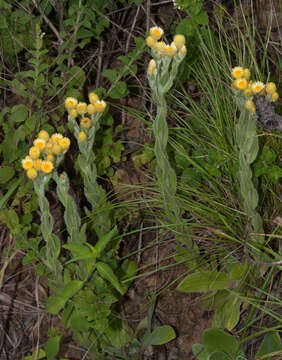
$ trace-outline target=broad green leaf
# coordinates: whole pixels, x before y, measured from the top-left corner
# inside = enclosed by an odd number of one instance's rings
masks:
[[[128,91],[126,82],[122,81],[118,81],[120,82],[117,82],[113,89],[109,92],[109,96],[114,99],[117,99],[122,98],[128,95],[129,91]]]
[[[230,281],[227,274],[222,272],[210,271],[201,271],[203,272],[198,272],[188,276],[178,285],[177,290],[184,292],[205,292],[212,291],[221,290],[225,289],[228,285]]]
[[[14,122],[24,122],[26,119],[28,115],[28,111],[24,105],[20,104],[21,105],[16,105],[11,108],[11,114],[9,117],[9,121]]]
[[[207,25],[209,24],[209,20],[208,16],[206,12],[202,12],[200,13],[194,17],[193,16],[193,20],[197,23],[201,25]]]
[[[281,340],[278,332],[271,332],[266,334],[256,355],[256,358],[270,353],[273,352],[281,350],[281,354],[282,353],[282,349]],[[270,357],[264,358],[264,360],[273,360],[273,358],[271,355]]]
[[[217,351],[221,351],[230,355],[236,355],[236,354],[239,349],[239,345],[235,338],[227,333],[219,329],[215,328],[210,328],[212,329],[205,330],[203,336],[203,344],[206,348],[209,353],[212,353]]]
[[[91,38],[93,36],[93,32],[89,30],[84,28],[80,28],[77,32],[76,37],[78,39]]]
[[[61,294],[61,297],[66,301],[73,296],[83,287],[84,283],[83,281],[77,280],[73,280],[66,284]]]
[[[51,296],[47,299],[46,303],[46,307],[45,309],[47,313],[51,313],[52,314],[57,315],[61,309],[65,306],[65,302],[66,302],[62,297],[58,296]]]
[[[248,264],[245,262],[241,262],[243,263],[238,263],[233,265],[231,271],[229,272],[229,276],[231,280],[240,280],[242,278],[248,267]]]
[[[44,346],[44,351],[45,349],[46,355],[48,360],[54,359],[57,355],[59,351],[61,336],[56,336],[48,339]]]
[[[96,265],[97,270],[100,275],[105,279],[109,281],[114,288],[121,294],[123,295],[124,294],[124,290],[118,280],[118,279],[113,272],[113,271],[109,265],[105,263],[99,262],[97,262]]]
[[[71,327],[75,330],[78,331],[85,333],[88,331],[90,324],[85,317],[76,310],[75,309],[71,315],[70,320]]]
[[[5,183],[7,182],[14,176],[15,172],[14,168],[10,167],[4,167],[0,168],[0,183],[4,184]]]
[[[196,356],[198,360],[208,360],[208,357],[209,355],[207,351],[203,345],[201,344],[193,344],[192,347],[192,351],[194,355],[195,356]]]
[[[108,244],[117,233],[117,226],[115,226],[112,230],[100,238],[94,248],[96,248],[95,249],[97,253],[97,257],[100,256],[103,251]]]
[[[84,70],[77,66],[74,66],[70,69],[69,74],[69,83],[68,81],[67,86],[68,88],[75,87],[79,87],[83,85],[85,81],[86,77]]]
[[[117,70],[111,69],[107,69],[102,72],[102,75],[107,78],[113,83],[117,79],[118,75],[118,74]]]
[[[142,343],[143,346],[156,345],[160,345],[165,344],[174,339],[176,336],[174,329],[170,326],[166,325],[154,329],[153,332],[146,335],[143,340]]]
[[[236,295],[231,295],[231,297],[226,301],[224,305],[220,307],[217,311],[214,319],[213,326],[218,328],[223,327],[230,331],[231,330],[236,326],[239,321],[240,317],[240,310],[241,302]]]

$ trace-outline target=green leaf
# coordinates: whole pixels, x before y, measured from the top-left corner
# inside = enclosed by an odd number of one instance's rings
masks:
[[[210,271],[204,271],[198,272],[188,276],[178,285],[177,290],[184,292],[205,292],[225,289],[228,285],[230,281],[227,274],[222,272]]]
[[[273,352],[281,350],[282,353],[282,351],[281,340],[278,332],[270,332],[265,335],[265,336],[258,351],[256,355],[256,358],[270,353]],[[273,360],[273,357],[271,356],[264,359],[265,360]]]
[[[69,74],[69,82],[66,84],[68,88],[75,87],[79,87],[83,85],[85,81],[86,77],[84,70],[77,66],[74,66],[70,69]]]
[[[78,39],[91,38],[93,36],[93,32],[84,28],[80,28],[77,32],[76,37]]]
[[[197,22],[198,24],[203,25],[207,25],[209,24],[209,20],[208,16],[206,12],[202,12],[200,13],[194,17],[193,16],[193,20]]]
[[[156,345],[160,345],[165,344],[174,339],[176,336],[174,329],[170,326],[166,325],[154,329],[153,332],[146,335],[143,340],[142,343],[143,346]]]
[[[56,357],[59,351],[61,336],[56,336],[48,339],[44,346],[44,351],[45,349],[46,355],[48,360],[53,359]]]
[[[14,175],[15,174],[15,170],[11,167],[2,167],[4,168],[0,168],[0,183],[4,184],[5,183],[9,181]]]
[[[9,121],[13,122],[21,122],[25,121],[28,115],[28,111],[24,105],[20,104],[21,105],[16,105],[11,108],[11,114],[9,117]]]
[[[124,290],[118,280],[118,279],[113,272],[113,271],[109,265],[105,263],[99,262],[97,262],[96,265],[97,270],[102,277],[110,282],[111,284],[119,293],[123,295],[124,294]]]
[[[57,315],[61,309],[65,306],[65,302],[66,302],[62,297],[58,296],[51,296],[47,299],[46,304],[46,309],[45,307],[46,312],[52,314]]]
[[[282,176],[282,170],[279,166],[275,165],[274,165],[267,169],[267,176],[269,176],[270,180],[275,184],[277,183]]]
[[[95,249],[97,253],[97,257],[99,257],[104,250],[105,248],[115,235],[117,235],[117,226],[115,226],[112,230],[100,238],[94,248]]]
[[[126,82],[120,81],[119,81],[109,93],[109,96],[114,99],[117,99],[122,98],[128,95],[129,91],[128,91]]]
[[[66,284],[61,294],[61,296],[64,300],[65,302],[73,296],[83,287],[84,283],[83,281],[77,280],[73,280]]]
[[[238,263],[232,266],[232,268],[229,274],[230,279],[235,280],[240,280],[242,278],[248,267],[248,264],[245,262],[241,262],[243,263]]]
[[[232,355],[236,355],[239,349],[239,345],[238,343],[234,338],[234,337],[219,329],[214,328],[210,328],[212,329],[205,330],[203,334],[203,344],[206,348],[209,353],[212,353],[217,351],[221,351],[227,354]]]
[[[237,296],[235,295],[230,295],[229,299],[217,310],[213,323],[214,328],[215,327],[220,328],[226,327],[225,328],[230,331],[236,326],[239,321],[240,317],[240,310],[241,302]]]
[[[196,356],[198,360],[208,360],[208,357],[209,355],[207,351],[203,345],[201,344],[193,344],[192,347],[192,351],[194,355],[195,356]]]
[[[118,77],[118,73],[117,70],[111,69],[107,69],[102,72],[102,75],[107,78],[113,83],[115,82]]]

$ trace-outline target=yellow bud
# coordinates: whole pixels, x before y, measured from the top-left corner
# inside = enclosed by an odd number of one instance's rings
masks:
[[[265,90],[267,94],[272,94],[276,92],[276,87],[275,83],[271,82],[270,82],[266,84],[265,89]]]
[[[167,45],[166,46],[163,51],[163,54],[167,56],[172,57],[176,54],[177,50],[176,46],[172,43],[173,44]]]
[[[279,99],[279,94],[276,92],[275,92],[271,94],[271,101],[275,102],[276,101]]]
[[[69,113],[69,117],[72,118],[76,118],[78,115],[78,113],[76,109],[71,109]]]
[[[76,109],[78,113],[78,114],[82,114],[82,116],[85,112],[86,114],[87,108],[87,104],[84,102],[79,102],[77,105]]]
[[[252,90],[250,86],[248,86],[244,91],[244,95],[247,96],[251,96],[253,94]]]
[[[36,169],[35,168],[31,168],[27,170],[26,173],[26,174],[28,178],[33,180],[34,179],[37,177],[38,173]]]
[[[184,35],[178,34],[174,36],[173,41],[177,49],[181,49],[183,46],[184,44],[185,46],[185,37],[183,36]]]
[[[185,45],[183,45],[179,51],[178,54],[182,56],[185,56],[187,52],[187,49]]]
[[[154,46],[156,42],[156,40],[155,40],[150,36],[149,35],[146,39],[146,42],[147,46],[151,47],[155,47]]]
[[[29,152],[29,156],[33,159],[38,159],[40,155],[40,151],[39,148],[38,148],[34,146],[30,148]]]
[[[86,129],[89,129],[91,126],[91,119],[87,117],[83,117],[80,122],[80,126]]]
[[[79,142],[83,142],[87,140],[87,136],[85,132],[81,131],[82,132],[79,132],[78,136],[78,140]]]
[[[38,138],[41,139],[45,140],[47,142],[49,139],[49,135],[47,131],[43,130],[41,130],[38,135]]]
[[[157,70],[156,61],[153,59],[151,59],[148,65],[147,71],[149,75],[155,75],[157,74]]]
[[[249,80],[251,74],[249,69],[248,68],[244,68],[243,73],[243,77],[247,80]]]
[[[67,150],[69,148],[70,144],[70,139],[66,137],[64,137],[64,138],[60,140],[59,144],[63,150]]]
[[[95,105],[91,104],[88,104],[87,109],[87,113],[90,115],[92,115],[96,113],[96,110]]]
[[[94,105],[96,102],[97,101],[99,101],[99,97],[93,92],[94,93],[89,93],[88,98],[89,96],[89,102]]]
[[[57,143],[56,142],[53,146],[52,151],[53,154],[57,155],[61,154],[63,150],[61,146]]]
[[[42,170],[41,169],[42,159],[36,159],[38,160],[34,160],[33,167],[38,171]]]
[[[157,41],[159,42],[156,42],[154,48],[161,53],[163,53],[164,50],[166,46],[165,42],[161,41]]]
[[[59,133],[56,133],[51,136],[51,141],[52,139],[53,143],[58,143],[63,137],[63,135]]]
[[[43,139],[38,138],[34,140],[33,145],[39,149],[39,150],[43,150],[44,149],[46,145],[46,141]]]
[[[47,161],[51,161],[53,164],[55,160],[55,156],[51,154],[48,154],[46,158]]]

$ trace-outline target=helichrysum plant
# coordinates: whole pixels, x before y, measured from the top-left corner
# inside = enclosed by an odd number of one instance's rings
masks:
[[[38,137],[34,140],[33,145],[29,150],[29,154],[22,160],[22,166],[26,172],[27,177],[33,181],[34,189],[38,197],[38,200],[41,212],[41,232],[46,245],[45,264],[54,277],[54,281],[58,287],[61,287],[63,282],[62,277],[62,267],[60,261],[58,260],[60,252],[60,240],[53,232],[54,221],[50,211],[49,203],[45,195],[45,188],[52,177],[55,169],[61,162],[70,145],[70,139],[58,133],[56,133],[51,136],[45,131],[43,130],[39,132]]]
[[[238,175],[240,187],[240,193],[244,210],[249,219],[250,231],[255,234],[263,234],[263,226],[262,219],[257,210],[259,196],[253,181],[253,173],[250,165],[255,161],[258,154],[259,148],[256,126],[258,118],[255,104],[257,97],[265,97],[265,100],[272,102],[276,101],[279,97],[276,89],[276,85],[272,82],[265,84],[260,81],[254,81],[250,80],[250,70],[237,65],[232,70],[233,81],[232,85],[240,111],[240,115],[239,120],[236,126],[236,141],[239,153],[239,168]],[[261,243],[265,242],[263,236],[255,235],[251,238]]]
[[[157,106],[157,112],[156,117],[153,122],[153,131],[155,138],[155,143],[154,150],[156,158],[156,175],[159,184],[166,215],[170,221],[178,225],[178,230],[180,230],[181,224],[181,211],[176,199],[176,191],[177,183],[176,174],[169,161],[167,150],[168,135],[167,112],[167,105],[165,96],[171,88],[176,77],[179,66],[186,54],[185,37],[179,34],[174,36],[173,42],[168,44],[160,40],[164,33],[162,29],[158,27],[151,27],[150,34],[146,39],[147,45],[151,48],[152,58],[149,63],[147,70],[147,76],[152,91],[153,99]]]
[[[80,152],[78,156],[78,164],[84,183],[84,192],[87,199],[91,205],[91,214],[95,213],[95,221],[94,228],[99,238],[111,230],[111,224],[108,211],[107,210],[101,211],[106,206],[106,195],[104,191],[97,181],[97,170],[93,148],[96,133],[100,126],[99,120],[103,113],[106,107],[106,103],[102,100],[93,92],[89,94],[89,103],[82,102],[78,102],[77,99],[70,97],[65,99],[65,106],[68,112],[68,118],[69,126],[77,140]]]

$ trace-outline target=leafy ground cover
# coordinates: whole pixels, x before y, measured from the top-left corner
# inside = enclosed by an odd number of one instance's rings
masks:
[[[240,106],[241,92],[232,88],[232,68],[239,66],[250,69],[252,81],[274,82],[281,96],[280,73],[281,13],[277,2],[233,1],[180,0],[176,2],[114,1],[0,1],[1,90],[0,185],[1,256],[0,289],[1,359],[263,359],[279,359],[281,355],[281,200],[281,101],[259,103],[255,95],[256,117]],[[186,40],[187,53],[180,65],[173,85],[164,98],[167,105],[168,143],[161,155],[154,145],[159,132],[152,125],[159,113],[158,94],[151,91],[147,78],[147,67],[152,54],[145,40],[151,26],[160,26],[164,31],[164,40],[169,43],[175,34],[183,34]],[[41,170],[38,178],[22,169],[22,162],[41,130],[70,140],[71,145],[64,150],[57,148],[54,166],[60,177]],[[163,201],[165,176],[160,175],[160,159],[165,155],[177,180],[170,217],[168,203]],[[239,119],[253,127],[251,153],[252,160],[242,166],[246,152],[239,141],[250,130],[239,133]],[[78,123],[74,120],[79,115],[71,112],[73,99],[78,99],[81,109],[87,106],[89,118]]]

